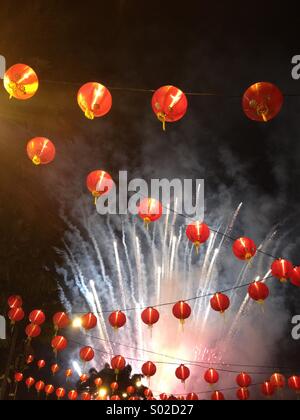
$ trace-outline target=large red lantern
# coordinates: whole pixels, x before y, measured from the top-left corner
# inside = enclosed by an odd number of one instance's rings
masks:
[[[225,399],[225,397],[223,393],[219,391],[216,391],[212,394],[211,399],[213,401],[224,401]]]
[[[23,303],[22,297],[18,295],[13,295],[15,296],[10,296],[8,299],[8,305],[10,309],[17,309],[22,307]]]
[[[25,384],[26,382],[27,389],[30,390],[33,386],[35,383],[35,379],[31,377],[29,377],[28,379],[27,377]]]
[[[271,267],[272,275],[276,278],[277,278],[283,283],[287,282],[288,279],[293,271],[293,265],[290,261],[283,259],[279,259],[275,261],[274,261]]]
[[[300,287],[300,267],[294,267],[292,271],[290,273],[290,280],[293,285],[297,287]]]
[[[77,391],[73,390],[71,390],[68,394],[68,398],[70,401],[74,401],[77,400],[78,396],[78,395]]]
[[[142,366],[142,372],[145,377],[150,381],[150,378],[154,376],[155,375],[157,371],[157,367],[156,366],[153,362],[149,361]]]
[[[25,316],[25,314],[22,308],[13,308],[8,312],[8,316],[10,320],[13,325],[17,322],[19,322],[23,320]]]
[[[67,328],[70,324],[70,319],[66,313],[64,312],[57,312],[53,317],[53,322],[55,329],[56,332],[61,329]]]
[[[45,383],[42,381],[38,381],[35,385],[36,390],[38,394],[43,391],[45,387]]]
[[[25,332],[27,336],[29,341],[34,338],[37,338],[41,333],[41,329],[38,325],[34,324],[30,324],[26,327]]]
[[[120,329],[121,328],[126,324],[127,320],[126,315],[121,311],[114,311],[109,317],[109,322],[112,327],[116,330]]]
[[[49,384],[51,385],[46,385],[45,388],[45,393],[47,397],[47,398],[54,393],[55,389],[53,385]]]
[[[243,372],[237,376],[236,381],[237,385],[241,388],[246,388],[250,387],[252,383],[252,379],[250,375],[246,373]]]
[[[261,386],[261,391],[264,396],[269,397],[273,396],[275,392],[275,388],[273,384],[270,382],[264,382]]]
[[[16,383],[18,383],[22,382],[24,377],[22,373],[21,372],[17,372],[16,374],[15,372],[14,379]]]
[[[87,178],[86,184],[88,189],[91,193],[92,195],[95,199],[95,203],[100,196],[106,195],[111,191],[114,186],[114,181],[113,181],[111,176],[106,172],[102,170],[97,170],[90,173]]]
[[[280,90],[274,85],[270,83],[266,82],[260,82],[256,83],[248,88],[244,95],[242,104],[244,112],[248,118],[255,121],[264,122],[270,121],[278,115],[282,108],[284,99],[282,94]]]
[[[30,313],[29,318],[30,322],[39,326],[40,326],[45,323],[46,318],[44,312],[40,310],[35,310]]]
[[[95,357],[95,353],[92,347],[85,347],[80,350],[80,359],[84,362],[86,363],[92,361],[94,358]]]
[[[187,401],[199,400],[198,395],[195,393],[189,393],[186,398]]]
[[[288,379],[288,387],[292,390],[299,394],[300,392],[300,377],[298,376],[293,376]]]
[[[242,388],[238,389],[236,394],[238,399],[238,400],[245,401],[249,400],[250,396],[250,391],[246,388]]]
[[[39,370],[43,369],[46,365],[46,364],[45,360],[39,360],[37,363],[37,365]]]
[[[209,385],[213,385],[217,383],[219,380],[219,376],[218,372],[214,369],[211,368],[205,372],[204,379]]]
[[[222,314],[224,314],[226,310],[230,307],[230,299],[224,294],[220,293],[216,293],[211,299],[210,301],[211,307],[214,311],[219,312]]]
[[[183,118],[187,111],[188,105],[188,101],[186,96],[181,90],[173,86],[169,85],[162,87],[155,92],[152,99],[152,107],[155,114],[160,122],[162,122],[164,131],[166,128],[166,122],[174,122],[179,120]]]
[[[55,159],[56,151],[54,144],[48,139],[43,137],[36,137],[29,141],[27,145],[27,154],[32,163],[37,166],[41,165],[45,165],[51,163]]]
[[[189,225],[186,230],[186,234],[189,240],[193,243],[198,253],[200,246],[208,240],[210,235],[210,230],[208,226],[206,224],[198,222],[196,222]]]
[[[4,86],[6,90],[9,94],[11,98],[22,100],[26,100],[32,98],[38,90],[39,85],[38,78],[35,72],[32,68],[27,65],[23,64],[16,64],[7,70],[4,76]]]
[[[162,215],[163,212],[162,205],[158,200],[151,198],[146,198],[142,200],[141,200],[139,205],[138,208],[138,213],[139,217],[143,220],[146,226],[160,219]]]
[[[284,388],[286,384],[286,380],[284,376],[284,375],[278,373],[274,373],[271,377],[270,381],[273,386],[277,389],[282,389]]]
[[[159,321],[160,317],[159,311],[151,306],[143,311],[141,317],[143,322],[151,328],[155,324]]]
[[[189,368],[182,364],[176,370],[175,374],[178,379],[181,380],[182,383],[185,383],[186,381],[190,376],[190,372]]]
[[[97,325],[97,318],[94,314],[90,313],[88,313],[82,317],[82,327],[86,330],[88,331],[94,329]]]
[[[251,284],[248,289],[248,293],[251,299],[252,299],[262,305],[269,296],[269,289],[267,285],[261,281],[259,281]]]
[[[53,349],[55,354],[57,355],[58,352],[62,352],[63,351],[67,348],[68,344],[68,342],[66,338],[62,336],[55,336],[52,340],[51,345]]]
[[[126,362],[125,358],[119,355],[114,357],[113,357],[111,361],[111,366],[112,368],[115,372],[116,376],[118,376],[120,372],[120,371],[124,370],[126,366]]]
[[[65,397],[66,393],[65,389],[63,388],[58,388],[56,391],[56,395],[58,399],[59,400],[63,399]]]
[[[173,308],[173,314],[175,318],[179,319],[182,325],[184,324],[185,320],[189,318],[190,317],[192,312],[191,308],[188,303],[184,302],[185,301],[181,301],[177,303],[176,303]]]
[[[87,83],[81,87],[78,93],[77,98],[78,104],[85,115],[88,119],[92,120],[98,117],[102,117],[109,113],[112,107],[112,98],[111,94],[107,88],[101,84],[94,82],[90,82],[92,83]]]
[[[53,364],[51,367],[51,371],[54,377],[60,370],[60,368],[58,364]]]
[[[256,255],[257,249],[256,245],[252,239],[245,237],[243,237],[236,240],[233,245],[233,252],[236,257],[241,260],[245,261],[249,261]]]

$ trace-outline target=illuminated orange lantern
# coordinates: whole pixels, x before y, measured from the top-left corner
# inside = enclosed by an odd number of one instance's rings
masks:
[[[191,316],[192,311],[191,308],[188,303],[184,302],[185,301],[181,301],[177,303],[176,303],[173,308],[173,314],[175,318],[179,319],[181,324],[183,325],[187,319]]]
[[[72,377],[73,376],[73,372],[72,369],[67,369],[65,372],[65,376],[68,382],[68,379]]]
[[[78,395],[77,391],[73,390],[68,393],[68,398],[70,401],[74,401],[77,400],[78,396]]]
[[[199,400],[198,395],[195,393],[189,393],[186,398],[187,401]]]
[[[24,377],[23,378],[23,374],[19,372],[17,372],[16,374],[15,372],[14,379],[16,383],[18,383],[22,382]]]
[[[143,311],[141,317],[143,322],[151,328],[155,324],[159,321],[160,317],[159,311],[151,306]]]
[[[46,365],[46,364],[45,360],[39,360],[37,363],[37,365],[39,370],[43,369]]]
[[[277,389],[282,389],[284,388],[286,384],[286,380],[284,376],[284,375],[278,373],[274,373],[276,374],[273,374],[270,380],[271,384]]]
[[[30,363],[31,365],[34,360],[34,356],[32,355],[30,355],[27,357],[26,364],[30,365]]]
[[[250,391],[246,388],[240,388],[239,390],[238,388],[237,395],[236,393],[238,400],[245,401],[249,400],[250,396]]]
[[[210,369],[205,372],[204,379],[209,385],[213,385],[217,383],[219,380],[219,376],[218,372],[214,369]]]
[[[126,362],[125,358],[119,355],[114,357],[113,357],[111,361],[111,366],[113,370],[114,370],[117,377],[119,376],[120,371],[124,370],[126,366]]]
[[[293,376],[288,379],[288,384],[289,388],[299,394],[300,392],[300,377],[298,376]]]
[[[145,377],[150,381],[150,378],[154,376],[155,375],[157,371],[157,367],[156,366],[153,362],[149,361],[142,366],[142,372]]]
[[[100,378],[96,378],[94,382],[98,389],[99,388],[103,385],[103,380]]]
[[[134,393],[135,395],[136,390],[137,389],[133,386],[129,386],[126,391],[129,396],[133,395]]]
[[[293,271],[293,265],[290,261],[283,259],[279,259],[275,261],[274,261],[271,267],[272,274],[274,277],[279,279],[282,283],[286,283],[288,279]]]
[[[215,391],[212,395],[211,400],[214,401],[224,401],[225,399],[225,398],[223,393],[219,391]]]
[[[144,396],[148,399],[152,398],[153,396],[153,392],[148,388],[146,388],[144,392]]]
[[[64,312],[57,312],[53,317],[53,321],[54,327],[56,332],[61,329],[67,328],[70,324],[70,319],[66,313]]]
[[[41,334],[41,329],[38,325],[34,324],[30,324],[26,327],[25,332],[28,338],[28,341],[31,341],[31,339],[36,338]]]
[[[45,393],[47,397],[47,398],[54,393],[55,389],[53,385],[49,384],[51,385],[46,385],[45,388]]]
[[[182,364],[176,370],[175,374],[178,379],[181,380],[182,383],[185,383],[186,381],[190,376],[190,372],[189,368]]]
[[[109,113],[112,107],[112,98],[111,94],[108,89],[104,86],[100,84],[95,82],[91,82],[86,84],[81,87],[79,91],[77,96],[78,104],[85,115],[88,119],[92,120],[98,117],[102,117]]]
[[[109,322],[112,327],[116,330],[120,329],[121,328],[126,324],[127,320],[126,315],[121,311],[114,311],[109,317]]]
[[[81,320],[82,322],[82,327],[86,330],[88,331],[94,329],[97,325],[97,318],[94,314],[90,313],[84,315]]]
[[[300,267],[294,267],[292,271],[290,273],[290,280],[293,285],[297,287],[300,287]]]
[[[186,234],[189,240],[193,243],[198,253],[200,246],[206,242],[209,238],[210,234],[210,230],[208,226],[206,224],[198,222],[196,222],[189,225],[186,230]]]
[[[273,384],[270,382],[265,381],[261,386],[261,391],[264,396],[269,397],[273,396],[275,392],[275,388]]]
[[[233,252],[236,257],[241,260],[245,261],[249,261],[256,255],[257,249],[256,245],[253,240],[249,238],[244,237],[236,240],[233,245]]]
[[[38,381],[35,385],[36,390],[38,394],[43,391],[45,387],[45,383],[42,381]]]
[[[36,137],[28,142],[27,147],[27,154],[32,163],[37,166],[41,165],[45,165],[51,163],[55,159],[56,151],[54,144],[48,139],[43,137]]]
[[[30,322],[39,326],[40,326],[45,323],[46,318],[44,312],[40,310],[35,310],[30,313],[29,318]]]
[[[84,401],[90,401],[91,399],[91,394],[87,392],[85,392],[81,394],[81,400]]]
[[[210,303],[213,310],[222,314],[224,314],[226,310],[230,307],[230,299],[224,294],[220,293],[216,293],[211,299]]]
[[[8,316],[10,320],[12,325],[13,325],[17,322],[19,322],[23,320],[25,316],[25,314],[22,308],[14,308],[9,311]]]
[[[82,374],[80,377],[80,381],[82,384],[85,383],[89,380],[89,376],[86,374]]]
[[[262,305],[269,296],[269,289],[267,285],[261,281],[259,281],[251,284],[248,289],[248,293],[251,299],[252,299]]]
[[[66,393],[65,389],[63,388],[58,388],[56,391],[56,395],[58,399],[59,400],[63,399],[65,397]]]
[[[155,92],[152,99],[152,107],[155,114],[160,122],[162,122],[164,131],[166,130],[166,122],[175,122],[183,118],[187,111],[188,105],[188,101],[186,96],[181,90],[173,86],[170,85],[162,87]]]
[[[80,357],[82,361],[86,363],[91,361],[93,360],[95,356],[95,352],[94,352],[93,348],[88,346],[89,347],[85,347],[80,350]]]
[[[53,364],[51,367],[51,371],[54,377],[60,370],[60,368],[58,364]]]
[[[10,309],[16,309],[21,308],[23,304],[23,301],[21,297],[22,296],[16,295],[12,296],[10,296],[8,300],[8,305]]]
[[[161,203],[157,200],[150,198],[146,198],[142,200],[141,200],[139,205],[138,208],[138,213],[139,217],[143,220],[146,226],[160,219],[162,215],[163,211]]]
[[[237,385],[241,388],[246,388],[250,387],[252,383],[252,379],[251,376],[246,373],[243,372],[237,376],[236,381]]]
[[[88,189],[91,193],[92,195],[95,199],[95,203],[100,196],[106,195],[112,190],[115,184],[114,183],[111,176],[106,172],[102,170],[97,170],[90,173],[87,178],[86,184]]]
[[[29,377],[28,379],[27,377],[25,384],[26,382],[27,389],[30,390],[33,386],[35,383],[35,379],[31,377]]]
[[[118,383],[116,382],[115,382],[110,385],[111,389],[113,392],[114,393],[118,391],[119,387]]]
[[[37,75],[33,69],[27,65],[23,64],[16,64],[7,70],[4,76],[4,86],[6,90],[9,94],[10,98],[14,98],[20,100],[26,100],[32,98],[38,90],[39,84]]]
[[[243,109],[247,117],[252,120],[262,122],[267,122],[271,120],[277,116],[281,110],[283,105],[284,99],[282,94],[280,90],[274,85],[270,83],[266,82],[260,82],[256,83],[248,88],[243,97],[243,101],[242,103]]]
[[[54,352],[56,356],[58,352],[62,352],[63,351],[67,348],[68,344],[68,342],[66,338],[62,336],[55,336],[52,340],[51,345],[54,351]]]

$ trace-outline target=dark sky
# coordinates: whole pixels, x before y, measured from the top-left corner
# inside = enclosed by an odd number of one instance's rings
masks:
[[[80,2],[58,1],[22,1],[18,6],[13,2],[2,0],[0,8],[0,53],[6,57],[9,66],[21,61],[35,68],[41,80],[39,94],[28,102],[9,101],[4,90],[0,91],[0,194],[1,240],[0,289],[4,295],[27,288],[26,297],[38,302],[42,291],[46,303],[56,298],[52,271],[45,270],[45,266],[51,266],[54,257],[53,246],[59,246],[64,230],[64,224],[59,216],[61,208],[69,215],[74,202],[85,192],[85,175],[100,166],[116,176],[120,169],[129,171],[131,176],[206,178],[207,213],[226,214],[243,200],[247,209],[241,221],[250,223],[240,228],[263,237],[274,224],[283,222],[287,235],[278,251],[297,258],[298,205],[300,192],[299,179],[300,97],[287,96],[283,110],[278,118],[266,125],[257,124],[247,120],[242,111],[239,98],[248,86],[257,81],[272,81],[287,95],[300,93],[300,83],[291,78],[291,57],[299,52],[299,18],[295,10],[282,2],[258,2],[150,1],[120,0]],[[150,109],[151,94],[112,90],[115,105],[109,116],[91,123],[83,117],[76,103],[76,93],[80,84],[96,80],[110,87],[131,87],[155,89],[165,84],[173,84],[188,92],[206,92],[219,93],[225,97],[189,97],[190,109],[184,120],[169,127],[166,135]],[[27,159],[25,152],[26,141],[38,135],[47,136],[55,142],[59,154],[54,164],[37,172]],[[227,199],[222,209],[222,197]]]

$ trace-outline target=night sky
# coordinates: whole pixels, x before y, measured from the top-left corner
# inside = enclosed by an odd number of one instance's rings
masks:
[[[279,232],[274,245],[275,255],[288,257],[298,264],[300,176],[299,162],[300,150],[300,82],[291,79],[292,57],[299,53],[299,18],[292,7],[282,7],[281,2],[218,2],[190,1],[186,2],[121,0],[80,2],[54,1],[22,1],[17,8],[15,3],[3,0],[0,6],[0,54],[6,57],[8,67],[19,62],[25,62],[36,70],[40,79],[39,93],[31,101],[9,101],[4,88],[0,92],[0,308],[3,313],[8,294],[22,293],[28,307],[59,308],[54,264],[59,260],[54,248],[59,247],[66,227],[61,214],[73,218],[76,204],[85,193],[85,175],[99,166],[117,178],[118,170],[128,170],[130,177],[161,178],[204,178],[206,182],[206,215],[212,225],[216,216],[227,216],[243,201],[244,207],[235,235],[247,233],[261,240],[278,224]],[[151,93],[117,88],[155,89],[170,83],[187,92],[218,93],[215,97],[189,96],[189,112],[183,120],[169,126],[164,134],[151,109]],[[277,118],[268,124],[254,123],[246,118],[241,107],[241,96],[248,86],[259,81],[268,81],[277,85],[286,96],[283,110]],[[104,118],[91,122],[85,119],[77,105],[76,93],[82,83],[96,80],[111,88],[114,100],[113,111]],[[26,156],[25,148],[28,140],[36,136],[47,136],[55,142],[58,154],[55,162],[37,172]],[[290,339],[290,325],[278,349],[278,360],[282,363],[292,360],[295,366],[299,344]],[[300,311],[299,296],[293,288],[287,291],[287,306],[293,315]]]

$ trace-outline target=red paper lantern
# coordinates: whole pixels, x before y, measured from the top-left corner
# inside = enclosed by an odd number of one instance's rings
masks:
[[[181,324],[184,324],[185,320],[189,318],[190,317],[192,312],[191,308],[188,303],[184,302],[185,301],[181,301],[177,303],[176,303],[173,308],[173,313],[174,317],[180,320]]]
[[[68,369],[65,371],[65,375],[67,379],[71,378],[73,376],[73,372],[72,369]]]
[[[94,382],[98,389],[99,388],[103,385],[103,380],[100,378],[96,378]]]
[[[94,329],[97,325],[97,317],[93,314],[92,313],[88,313],[82,317],[82,327],[86,330],[88,331]]]
[[[249,400],[250,396],[250,391],[246,388],[242,388],[237,390],[237,395],[236,393],[238,400],[245,401]]]
[[[66,394],[66,392],[64,388],[58,388],[56,391],[56,395],[58,399],[59,400],[64,398]]]
[[[200,246],[208,240],[210,235],[210,230],[208,226],[206,224],[198,222],[196,222],[189,225],[186,230],[186,234],[189,240],[193,243],[198,253]]]
[[[6,90],[9,94],[10,98],[14,98],[20,100],[26,100],[32,98],[38,90],[39,84],[38,78],[35,72],[32,68],[27,65],[23,64],[16,64],[7,70],[4,76],[4,86]]]
[[[211,400],[214,401],[224,401],[225,399],[225,397],[223,393],[219,391],[215,391],[212,395]]]
[[[283,259],[279,259],[275,261],[274,261],[271,267],[272,273],[272,275],[276,278],[277,278],[283,283],[287,282],[288,278],[289,278],[293,271],[293,265],[290,261]]]
[[[29,355],[27,358],[26,363],[28,365],[30,365],[34,360],[34,356],[33,355]]]
[[[112,327],[116,330],[120,329],[121,328],[126,324],[127,320],[126,315],[121,311],[114,311],[109,317],[109,322]]]
[[[294,267],[292,271],[290,273],[290,280],[293,285],[297,287],[300,287],[300,267]]]
[[[270,382],[264,382],[261,386],[261,391],[264,396],[269,397],[273,396],[275,392],[275,388],[273,384]]]
[[[256,83],[248,88],[244,95],[242,104],[244,112],[249,119],[260,122],[267,122],[271,120],[277,116],[281,110],[283,103],[284,99],[282,94],[280,90],[274,85],[270,83],[266,82],[260,82]]]
[[[198,395],[194,393],[189,393],[186,398],[187,401],[198,400],[199,400]]]
[[[185,382],[190,376],[190,370],[186,366],[182,364],[176,370],[175,374],[178,379],[182,381],[182,383],[186,383]]]
[[[236,381],[237,385],[241,388],[246,388],[250,387],[252,383],[252,379],[251,376],[246,373],[243,372],[237,376]]]
[[[273,374],[270,380],[271,384],[277,389],[282,389],[284,388],[286,384],[286,380],[284,376],[282,374],[276,373],[274,374]]]
[[[73,390],[71,390],[68,394],[68,398],[70,401],[74,401],[77,400],[78,396],[78,395],[77,391]]]
[[[12,324],[14,324],[23,320],[25,316],[25,314],[22,308],[14,308],[9,310],[8,316]]]
[[[55,158],[56,154],[56,150],[55,146],[52,141],[46,138],[42,137],[36,137],[29,141],[27,145],[27,154],[32,163],[37,166],[41,165],[45,165],[51,163]]]
[[[30,322],[33,324],[40,326],[43,324],[44,324],[46,318],[44,312],[40,310],[35,310],[30,313],[29,318]]]
[[[142,200],[141,200],[139,205],[138,208],[138,213],[139,217],[143,220],[146,226],[160,219],[163,213],[163,210],[162,205],[159,201],[152,198],[146,198]]]
[[[245,261],[249,261],[256,255],[257,249],[256,245],[252,239],[245,237],[243,237],[236,240],[233,245],[233,252],[236,257],[241,260]]]
[[[212,385],[216,384],[219,380],[219,376],[218,372],[214,369],[210,368],[212,369],[207,370],[204,375],[204,379],[208,384]]]
[[[53,364],[51,367],[51,371],[53,375],[53,376],[59,372],[60,370],[60,368],[58,364]]]
[[[38,393],[38,394],[43,391],[45,387],[45,383],[42,381],[38,381],[35,385],[36,390]]]
[[[29,340],[34,339],[32,338],[37,338],[41,333],[41,329],[38,325],[34,324],[30,324],[26,327],[25,332]]]
[[[78,93],[77,98],[78,104],[81,109],[84,113],[86,117],[91,120],[98,117],[102,117],[109,113],[112,107],[112,98],[111,94],[107,88],[101,84],[95,82],[91,82],[86,84],[81,87]]]
[[[188,105],[188,101],[186,96],[181,90],[173,86],[169,85],[162,87],[155,92],[152,99],[152,106],[153,110],[159,121],[163,123],[163,129],[166,130],[166,122],[174,122],[179,120],[183,118],[187,111]]]
[[[14,379],[16,383],[18,383],[22,382],[24,377],[22,373],[18,372],[16,374],[15,372]]]
[[[28,389],[29,390],[32,388],[35,383],[35,379],[31,377],[30,377],[26,379],[26,382],[25,382]]]
[[[53,394],[55,390],[54,386],[50,384],[51,385],[46,385],[45,388],[45,393],[47,397],[48,397]]]
[[[87,363],[93,360],[95,356],[95,353],[92,347],[85,347],[80,350],[80,356],[81,360]]]
[[[46,364],[45,360],[39,360],[37,363],[37,365],[40,370],[44,368],[46,365]]]
[[[149,399],[153,397],[153,395],[152,391],[148,388],[146,388],[144,392],[144,394],[145,398]]]
[[[118,391],[119,387],[118,383],[116,382],[115,382],[110,385],[111,389],[113,392],[114,393]]]
[[[91,193],[95,200],[100,197],[104,195],[106,195],[111,191],[114,186],[114,183],[111,176],[109,174],[102,170],[98,170],[90,173],[87,178],[86,184],[88,189]]]
[[[219,312],[222,314],[224,314],[226,310],[230,307],[230,300],[226,295],[221,293],[217,293],[212,297],[210,301],[211,307],[214,311]]]
[[[135,395],[136,390],[137,389],[133,386],[129,386],[126,391],[129,396],[133,395],[134,393]]]
[[[154,307],[149,307],[143,311],[141,317],[143,322],[150,327],[151,327],[158,322],[160,318],[160,314],[157,309],[153,308]]]
[[[297,393],[300,393],[300,377],[298,376],[293,376],[288,379],[288,384],[289,388]]]
[[[143,375],[149,379],[155,375],[157,371],[156,365],[153,362],[149,361],[142,366],[142,371]]]
[[[112,370],[113,368],[117,376],[120,372],[121,371],[126,367],[126,362],[125,358],[119,355],[112,358],[111,362]]]
[[[85,383],[89,380],[89,376],[87,374],[83,374],[80,376],[80,380],[81,384]]]
[[[70,319],[66,313],[64,312],[57,312],[53,317],[53,323],[56,331],[66,328],[70,325]]]
[[[66,338],[62,336],[55,336],[52,340],[51,345],[54,350],[55,354],[56,354],[59,352],[64,351],[67,347],[68,346],[68,342]]]
[[[22,307],[23,303],[22,297],[18,295],[13,295],[15,296],[10,296],[8,299],[8,305],[10,309],[17,309]]]
[[[118,395],[114,395],[112,396],[111,396],[110,400],[115,401],[120,401],[121,399]]]
[[[259,281],[251,284],[248,289],[248,293],[251,299],[252,299],[260,304],[263,304],[267,298],[268,298],[270,293],[269,289],[267,285],[261,281]]]
[[[87,392],[85,392],[81,394],[81,400],[84,401],[90,401],[91,399],[91,394]]]

